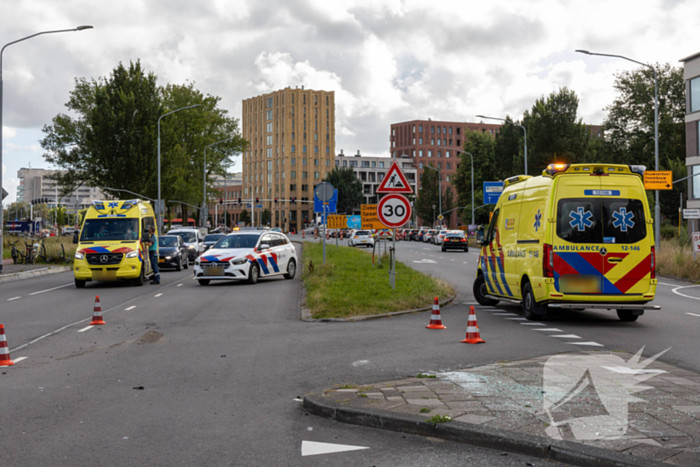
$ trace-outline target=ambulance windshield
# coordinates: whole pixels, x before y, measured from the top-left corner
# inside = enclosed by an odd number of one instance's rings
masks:
[[[572,198],[558,200],[557,235],[565,241],[578,244],[585,243],[591,244],[610,243],[628,244],[638,242],[647,236],[647,228],[643,202],[637,199],[601,198]]]

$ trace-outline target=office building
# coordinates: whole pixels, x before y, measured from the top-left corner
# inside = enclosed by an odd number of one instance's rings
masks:
[[[103,199],[103,195],[99,188],[85,186],[81,186],[65,196],[60,196],[62,189],[55,180],[53,180],[48,177],[60,171],[35,168],[21,168],[17,174],[19,181],[16,197],[18,203],[31,203],[33,200],[43,198],[49,200],[48,204],[49,208],[54,208],[57,203],[66,208],[67,212],[71,214],[77,213],[79,210],[88,208],[94,199]]]
[[[700,52],[680,60],[684,65],[684,77],[686,84],[686,111],[685,122],[686,144],[686,164],[690,178],[688,184],[687,209],[700,209]],[[688,220],[688,231],[693,232],[700,230],[700,220]]]
[[[299,231],[305,219],[309,221],[313,218],[313,188],[324,179],[327,172],[332,171],[335,152],[335,111],[334,92],[307,90],[303,87],[291,89],[291,87],[243,100],[242,105],[242,135],[251,145],[243,154],[243,187],[244,197],[257,199],[255,207],[255,224],[260,224],[263,210],[268,209],[271,213],[270,226],[280,227],[285,231]]]

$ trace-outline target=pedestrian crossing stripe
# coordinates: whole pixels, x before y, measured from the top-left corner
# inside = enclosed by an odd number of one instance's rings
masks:
[[[413,191],[404,175],[400,169],[396,161],[394,161],[379,187],[377,188],[376,193],[413,193]]]

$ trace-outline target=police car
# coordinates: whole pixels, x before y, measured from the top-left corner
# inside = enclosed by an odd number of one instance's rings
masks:
[[[244,280],[255,285],[260,277],[268,277],[282,275],[287,279],[295,278],[297,263],[296,250],[287,237],[282,233],[266,231],[245,230],[232,233],[222,238],[210,249],[195,260],[194,271],[194,279],[198,280],[200,285],[207,285],[213,280]]]

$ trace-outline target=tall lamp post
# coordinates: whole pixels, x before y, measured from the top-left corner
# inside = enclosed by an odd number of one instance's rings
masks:
[[[0,51],[0,168],[2,168],[2,146],[3,106],[3,89],[2,66],[2,56],[6,47],[35,37],[41,35],[66,32],[74,32],[94,28],[90,25],[82,25],[75,28],[58,30],[42,31],[8,43],[4,45]],[[3,226],[0,224],[0,258],[3,258],[3,249],[2,234]],[[2,174],[0,169],[0,194],[2,193]],[[4,271],[3,270],[2,262],[0,260],[0,272]],[[2,207],[2,201],[0,198],[0,210]]]
[[[474,178],[473,159],[473,155],[469,152],[458,149],[445,147],[439,147],[446,150],[454,150],[459,153],[468,154],[471,158],[471,208],[472,206],[471,212],[472,216],[471,217],[471,225],[474,225],[475,221],[474,210]]]
[[[654,133],[655,145],[655,170],[659,171],[659,150],[658,127],[658,80],[657,71],[655,67],[649,64],[641,62],[635,60],[621,55],[597,53],[579,49],[576,52],[594,56],[600,56],[618,58],[626,60],[646,67],[652,69],[654,73],[655,95]],[[655,190],[655,212],[654,216],[655,232],[655,242],[656,252],[658,253],[660,245],[660,211],[659,190]]]
[[[213,146],[233,139],[233,137],[230,137],[223,140],[218,141],[209,145],[205,147],[204,152],[203,177],[203,193],[202,210],[202,214],[200,221],[200,226],[203,227],[205,226],[205,221],[204,217],[208,215],[208,211],[206,208],[206,152],[208,148]]]
[[[527,137],[527,133],[526,129],[523,125],[517,124],[510,120],[500,118],[483,116],[484,115],[476,115],[476,117],[481,118],[502,121],[520,127],[524,132],[524,174],[526,175],[528,174],[528,170]]]
[[[442,216],[442,212],[441,193],[442,193],[441,186],[441,173],[440,169],[431,166],[427,164],[423,164],[423,168],[429,168],[438,172],[439,190],[439,212],[440,216]],[[433,207],[433,211],[435,209],[434,205]],[[433,225],[433,227],[435,223],[434,221]]]
[[[161,196],[161,149],[160,126],[161,119],[176,112],[187,109],[200,106],[203,104],[197,104],[179,108],[160,116],[157,122],[157,130],[158,134],[157,145],[157,156],[158,178],[158,232],[160,233],[163,228],[163,204]]]

